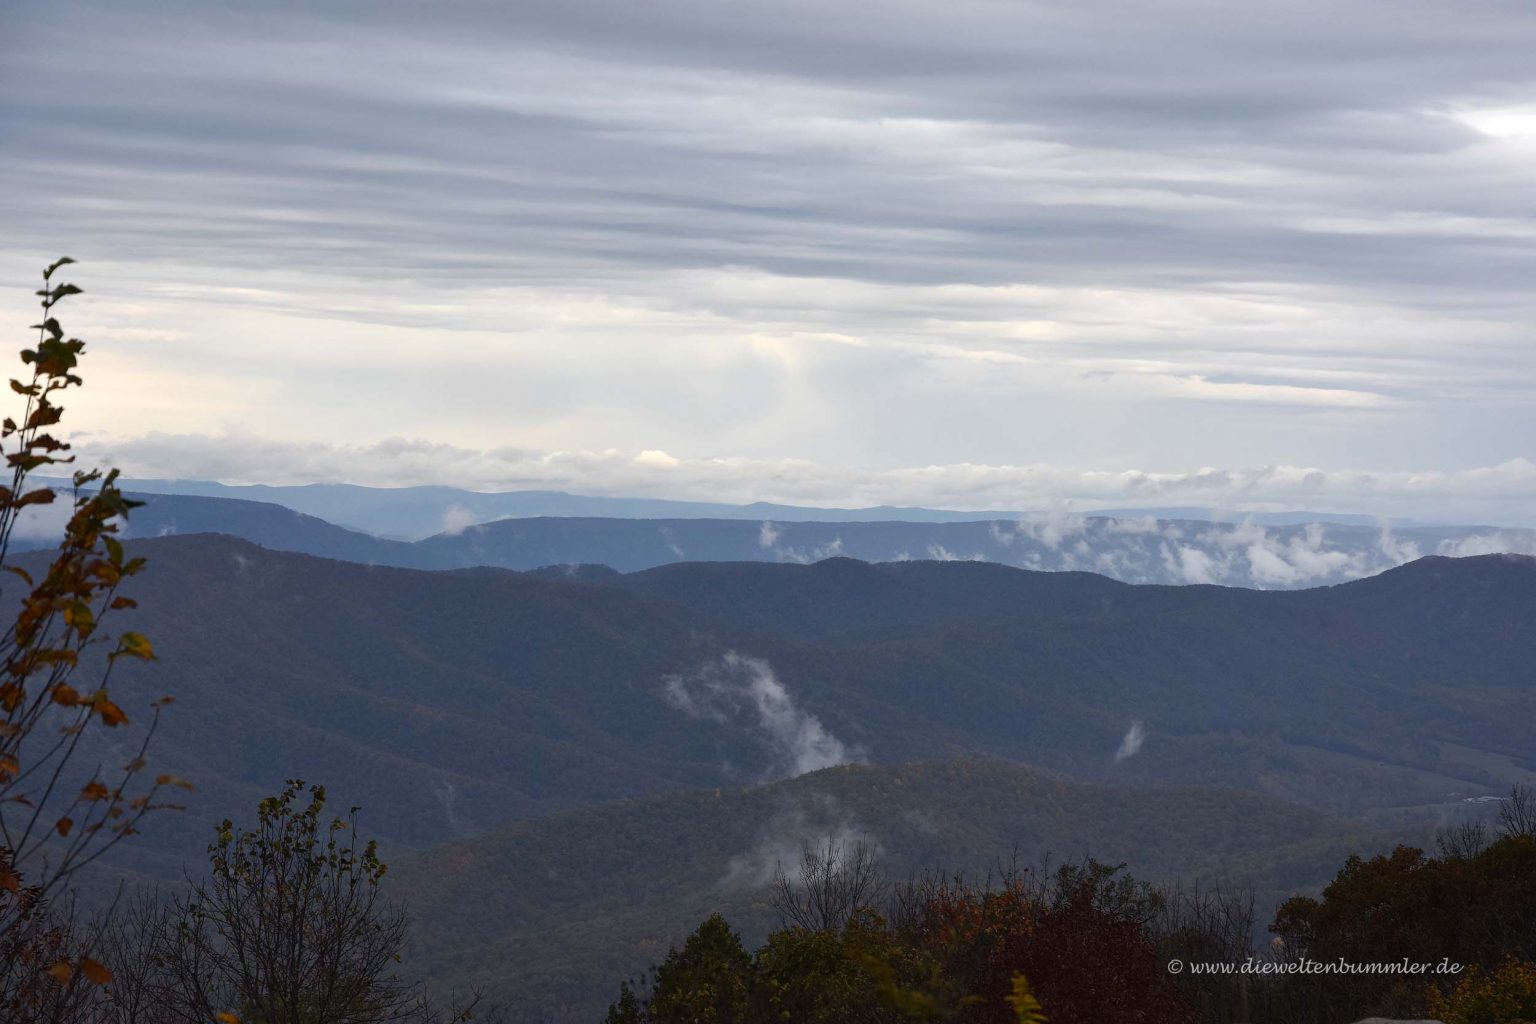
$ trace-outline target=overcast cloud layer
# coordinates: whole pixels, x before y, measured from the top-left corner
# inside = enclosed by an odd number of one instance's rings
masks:
[[[1536,307],[1536,12],[1526,3],[883,3],[523,2],[512,4],[58,4],[0,12],[0,313],[25,325],[28,275],[58,252],[83,260],[70,327],[93,343],[87,390],[70,413],[93,446],[140,476],[530,486],[742,500],[1016,507],[1053,501],[1266,504],[1516,523],[1536,520],[1536,357],[1531,328]]]

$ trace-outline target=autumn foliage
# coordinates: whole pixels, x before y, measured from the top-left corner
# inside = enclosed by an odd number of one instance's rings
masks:
[[[1174,1024],[1195,1020],[1191,1009],[1162,968],[1148,925],[1160,899],[1151,888],[1121,876],[1118,869],[1090,862],[1045,873],[1009,873],[999,885],[976,885],[961,879],[927,878],[896,889],[889,917],[867,908],[852,915],[841,928],[787,927],[773,933],[755,954],[748,954],[722,917],[713,916],[657,969],[647,982],[624,986],[608,1017],[609,1024],[681,1024],[686,1021],[744,1024],[773,1021],[952,1021],[961,1024],[1014,1024],[1054,1020],[1088,1024]]]
[[[36,344],[20,352],[27,373],[9,382],[22,410],[0,422],[0,447],[11,475],[0,491],[0,565],[10,582],[0,587],[0,596],[20,597],[0,639],[0,953],[0,1016],[13,1021],[68,1019],[70,994],[80,986],[107,983],[111,974],[79,947],[74,926],[52,911],[76,871],[134,832],[145,814],[169,806],[158,798],[164,787],[186,784],[167,775],[149,776],[145,755],[163,699],[152,704],[149,726],[137,737],[136,755],[123,765],[85,768],[78,758],[90,728],[121,729],[130,719],[111,689],[113,669],[121,658],[153,660],[151,641],[133,630],[112,634],[106,628],[112,615],[135,606],[120,587],[143,568],[143,559],[128,556],[116,533],[134,503],[118,489],[116,472],[75,471],[57,546],[44,564],[18,565],[9,555],[18,527],[62,503],[53,487],[32,485],[35,472],[73,463],[69,445],[56,434],[65,412],[60,400],[83,382],[78,370],[86,345],[64,333],[56,307],[82,289],[53,279],[57,271],[74,261],[64,258],[45,269]]]

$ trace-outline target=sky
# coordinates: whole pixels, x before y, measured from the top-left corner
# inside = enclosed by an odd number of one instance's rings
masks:
[[[913,504],[969,509],[1217,504],[1536,526],[1536,9],[1524,2],[1200,3],[616,0],[420,3],[0,3],[0,310],[25,341],[37,271],[57,254],[78,259],[70,278],[87,290],[60,318],[89,344],[84,388],[67,408],[80,454],[139,476],[273,483],[421,484],[833,505]]]

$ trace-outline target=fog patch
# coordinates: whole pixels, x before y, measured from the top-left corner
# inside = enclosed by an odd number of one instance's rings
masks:
[[[1105,533],[1113,535],[1148,536],[1157,534],[1160,528],[1158,520],[1150,515],[1143,517],[1117,518],[1109,518],[1104,527]]]
[[[961,561],[982,562],[988,560],[983,553],[975,553],[968,555],[961,555],[950,550],[942,544],[933,544],[928,546],[927,551],[930,561],[953,562]]]
[[[806,565],[827,559],[842,556],[844,552],[844,541],[840,535],[826,543],[810,549],[792,548],[773,548],[774,558],[780,562]],[[775,540],[781,535],[782,531],[775,530],[773,535]],[[760,543],[762,538],[760,533]]]
[[[667,527],[660,527],[659,532],[670,550],[678,560],[686,560],[685,554],[678,542],[675,535],[671,529]]]
[[[1383,518],[1379,523],[1377,542],[1376,546],[1381,555],[1394,565],[1401,565],[1422,557],[1421,547],[1415,542],[1399,540],[1394,535],[1391,523]]]
[[[861,842],[876,857],[883,851],[878,839],[866,830],[831,797],[819,796],[808,802],[813,806],[797,803],[781,810],[759,829],[751,847],[730,859],[718,887],[734,890],[755,890],[770,886],[779,870],[789,873],[798,865],[806,848],[834,848],[849,850]]]
[[[1301,529],[1273,530],[1249,520],[1233,525],[1213,525],[1192,534],[1164,532],[1166,539],[1159,547],[1165,573],[1184,583],[1290,588],[1364,576],[1384,568],[1374,557],[1370,542],[1357,539],[1354,550],[1331,542],[1328,527],[1314,521]],[[1376,546],[1387,542],[1398,555],[1415,550],[1414,546],[1377,534]]]
[[[1464,557],[1491,554],[1511,554],[1536,555],[1536,535],[1498,531],[1494,531],[1457,538],[1444,540],[1437,547],[1437,554],[1452,557]]]
[[[51,487],[55,494],[54,502],[47,504],[26,506],[16,512],[11,537],[18,541],[37,542],[41,541],[54,542],[62,539],[68,523],[74,512],[74,498],[68,487]]]
[[[1181,544],[1172,549],[1165,543],[1161,548],[1164,564],[1169,572],[1181,578],[1183,582],[1193,584],[1216,584],[1219,578],[1225,575],[1225,566],[1203,549]]]
[[[1133,720],[1123,738],[1113,758],[1113,763],[1118,764],[1139,753],[1147,736],[1147,732],[1142,722],[1138,720]]]
[[[457,536],[461,534],[468,528],[477,524],[477,518],[473,512],[463,506],[455,504],[445,508],[442,514],[441,521],[442,533],[451,536]]]
[[[1020,519],[1018,526],[1019,533],[1037,541],[1052,550],[1058,549],[1063,541],[1084,531],[1087,522],[1083,516],[1071,513],[1066,505],[1058,504],[1044,511],[1027,514]]]
[[[458,792],[451,781],[444,772],[437,782],[433,783],[431,789],[432,795],[442,809],[451,834],[456,837],[463,837],[469,835],[471,831],[468,823],[459,813],[457,809]]]
[[[862,761],[862,754],[833,735],[816,716],[800,709],[765,660],[730,651],[689,674],[667,676],[661,693],[667,704],[697,720],[742,728],[753,736],[770,756],[772,778],[793,777],[832,766]]]

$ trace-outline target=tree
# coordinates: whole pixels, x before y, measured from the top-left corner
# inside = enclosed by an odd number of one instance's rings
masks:
[[[715,914],[706,920],[685,942],[681,950],[673,950],[667,959],[656,971],[653,991],[646,1003],[647,1019],[658,1024],[734,1024],[745,1021],[752,973],[752,963],[739,938],[721,915]]]
[[[791,880],[780,865],[775,871],[770,900],[784,925],[815,931],[841,931],[858,911],[868,908],[882,886],[875,855],[869,844],[862,839],[849,843],[829,838],[824,844],[808,844],[804,846],[796,880]]]
[[[869,909],[855,910],[841,928],[794,925],[774,931],[757,953],[749,955],[721,916],[713,916],[656,970],[649,992],[625,984],[609,1012],[606,1024],[767,1024],[789,1020],[806,1024],[892,1024],[914,1021],[946,1021],[955,1024],[1041,1024],[1044,1020],[1089,1024],[1191,1024],[1196,1018],[1192,1007],[1170,980],[1157,953],[1151,922],[1163,911],[1163,898],[1150,886],[1121,875],[1120,869],[1090,861],[1060,868],[1052,874],[1008,871],[999,887],[930,875],[896,890],[895,924]],[[825,878],[828,859],[823,853],[806,859],[815,878]],[[1204,922],[1185,914],[1186,929]]]
[[[842,931],[794,927],[776,930],[761,949],[750,955],[722,916],[712,915],[654,971],[649,991],[643,997],[628,983],[622,985],[618,1000],[610,1006],[606,1024],[772,1024],[786,1020],[806,1024],[886,1024],[939,1018],[943,1007],[925,989],[937,983],[937,965],[889,929],[882,918],[868,911],[855,914]]]
[[[1505,836],[1519,836],[1536,839],[1536,796],[1530,787],[1522,784],[1515,784],[1511,789],[1510,793],[1500,805],[1499,820],[1501,833]]]
[[[109,974],[72,942],[77,932],[51,910],[75,873],[133,832],[144,815],[168,805],[156,801],[162,787],[184,783],[163,774],[146,784],[146,753],[163,700],[158,701],[133,759],[118,768],[84,767],[79,758],[89,728],[122,728],[129,720],[109,689],[114,667],[121,658],[153,659],[153,648],[143,635],[128,630],[112,638],[102,627],[111,615],[135,604],[118,587],[143,568],[143,558],[129,558],[115,534],[133,506],[117,486],[117,472],[74,472],[72,505],[57,548],[44,568],[12,564],[10,544],[21,521],[57,502],[53,488],[29,484],[38,469],[72,463],[69,445],[54,435],[65,413],[58,399],[84,382],[77,372],[85,346],[78,338],[67,338],[55,314],[59,303],[82,291],[73,284],[53,282],[55,272],[74,261],[63,257],[44,270],[37,344],[20,354],[30,373],[10,381],[11,391],[25,400],[20,418],[6,417],[0,425],[0,443],[10,475],[9,486],[0,486],[0,568],[25,589],[14,618],[0,634],[0,947],[0,1009],[11,1022],[71,1019],[64,995],[81,978],[100,984]]]
[[[381,884],[387,871],[374,843],[359,841],[355,807],[346,818],[325,816],[326,791],[294,780],[278,795],[261,801],[254,828],[244,829],[223,821],[209,850],[210,874],[167,898],[142,891],[107,922],[98,944],[114,978],[92,1016],[80,1018],[83,1024],[335,1024],[448,1024],[472,1019],[479,1001],[438,1009],[420,986],[406,982],[395,972],[406,937],[406,915],[384,899]]]
[[[913,947],[889,929],[883,917],[865,909],[854,914],[842,930],[790,928],[773,933],[756,956],[754,1019],[766,1022],[788,1020],[810,1024],[899,1024],[904,1021],[941,1019],[946,1008],[937,964],[921,950]]]
[[[246,1024],[375,1024],[436,1019],[420,990],[394,973],[408,932],[404,913],[384,900],[380,885],[387,871],[373,841],[359,841],[356,807],[345,817],[325,818],[326,790],[292,779],[280,794],[260,802],[255,828],[245,829],[223,821],[209,850],[211,875],[174,900],[171,912],[137,941],[154,949],[158,976],[153,982],[167,1021],[204,1022],[231,1016]],[[460,1010],[454,1019],[467,1019],[468,1010]]]
[[[1448,995],[1431,990],[1428,1009],[1447,1024],[1514,1024],[1536,1020],[1536,964],[1509,960],[1493,973],[1485,973],[1474,966]]]
[[[1281,904],[1271,928],[1281,939],[1288,957],[1359,963],[1439,963],[1442,959],[1491,972],[1509,960],[1536,961],[1536,838],[1511,831],[1475,853],[1433,858],[1414,848],[1398,847],[1389,855],[1365,860],[1352,856],[1319,898],[1295,897]],[[1423,978],[1396,974],[1342,974],[1296,981],[1309,1013],[1290,1019],[1324,1021],[1380,1015],[1421,1016],[1428,996]]]

